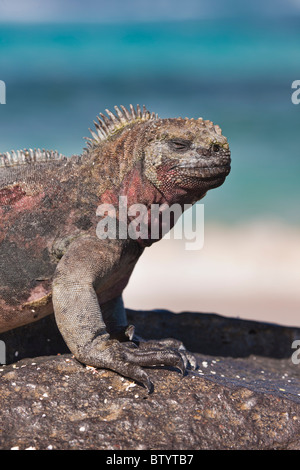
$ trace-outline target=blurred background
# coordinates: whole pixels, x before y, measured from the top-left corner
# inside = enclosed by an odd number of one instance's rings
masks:
[[[184,240],[163,240],[145,251],[125,292],[126,307],[139,309],[164,308],[177,312],[186,311],[211,312],[229,316],[300,326],[300,219],[299,215],[300,189],[300,153],[299,148],[300,106],[291,103],[292,81],[300,79],[300,0],[253,0],[247,3],[236,0],[93,0],[0,0],[0,79],[6,83],[6,105],[0,105],[0,152],[29,147],[56,149],[67,155],[80,153],[97,114],[115,105],[144,104],[161,117],[204,117],[220,125],[230,144],[232,153],[232,171],[223,186],[209,193],[203,201],[205,208],[205,242],[202,251],[186,251]]]

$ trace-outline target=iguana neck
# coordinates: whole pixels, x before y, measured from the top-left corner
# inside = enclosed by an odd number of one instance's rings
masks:
[[[185,208],[183,204],[190,202],[190,198],[188,198],[185,191],[180,194],[170,194],[166,196],[158,189],[143,175],[141,161],[131,169],[122,182],[119,188],[112,188],[105,191],[100,198],[100,204],[108,204],[114,207],[117,218],[119,218],[120,212],[124,214],[124,210],[127,211],[127,225],[132,224],[141,214],[137,205],[142,205],[143,214],[142,219],[144,222],[144,228],[147,224],[147,238],[138,237],[136,241],[143,247],[148,247],[162,238],[173,227],[177,220],[172,211],[169,218],[163,219],[162,214],[170,207],[175,204],[180,206],[179,212],[183,212]]]

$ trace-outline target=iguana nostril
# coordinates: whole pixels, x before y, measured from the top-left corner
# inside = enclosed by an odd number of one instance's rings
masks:
[[[207,157],[211,156],[211,151],[212,150],[208,149],[202,147],[200,147],[196,149],[197,154],[201,156],[202,157]]]

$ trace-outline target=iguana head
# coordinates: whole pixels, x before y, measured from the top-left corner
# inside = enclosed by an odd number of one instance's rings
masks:
[[[116,115],[106,109],[107,117],[101,113],[95,125],[95,131],[91,131],[93,138],[87,138],[89,148],[88,153],[95,156],[96,165],[105,159],[106,175],[115,187],[119,187],[123,183],[132,170],[138,165],[141,179],[140,184],[143,179],[146,185],[150,184],[158,190],[168,202],[185,202],[192,203],[202,198],[208,190],[220,186],[230,171],[230,152],[227,140],[222,134],[220,127],[207,120],[182,118],[170,119],[159,119],[155,113],[151,113],[138,105],[136,111],[131,104],[129,109],[115,107]],[[133,190],[137,193],[136,179],[129,177],[135,186]]]
[[[187,194],[191,203],[191,194],[194,194],[195,201],[200,199],[210,189],[215,188],[221,185],[230,171],[230,152],[227,140],[222,134],[219,126],[215,126],[212,122],[200,119],[161,119],[153,123],[148,133],[148,140],[144,150],[144,170],[147,177],[167,198],[176,199]]]

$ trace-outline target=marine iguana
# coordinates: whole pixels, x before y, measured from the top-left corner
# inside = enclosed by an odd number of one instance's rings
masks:
[[[107,115],[100,113],[82,154],[66,157],[55,151],[32,149],[0,154],[0,333],[37,320],[46,315],[54,312],[58,327],[69,349],[81,363],[99,368],[107,368],[142,384],[151,392],[153,385],[143,367],[157,365],[174,366],[184,372],[187,367],[196,368],[196,363],[192,354],[186,351],[182,343],[177,340],[144,341],[134,335],[134,326],[127,324],[122,295],[135,265],[145,248],[158,240],[126,237],[99,239],[96,230],[99,219],[95,214],[100,204],[110,204],[117,208],[119,196],[127,196],[129,206],[136,203],[145,205],[149,214],[147,222],[151,227],[150,204],[192,204],[204,197],[208,190],[220,186],[230,171],[230,152],[227,140],[222,134],[220,127],[207,120],[182,118],[161,119],[143,107],[130,105],[129,109],[115,106],[115,114],[106,109]],[[114,222],[121,223],[117,214]]]

